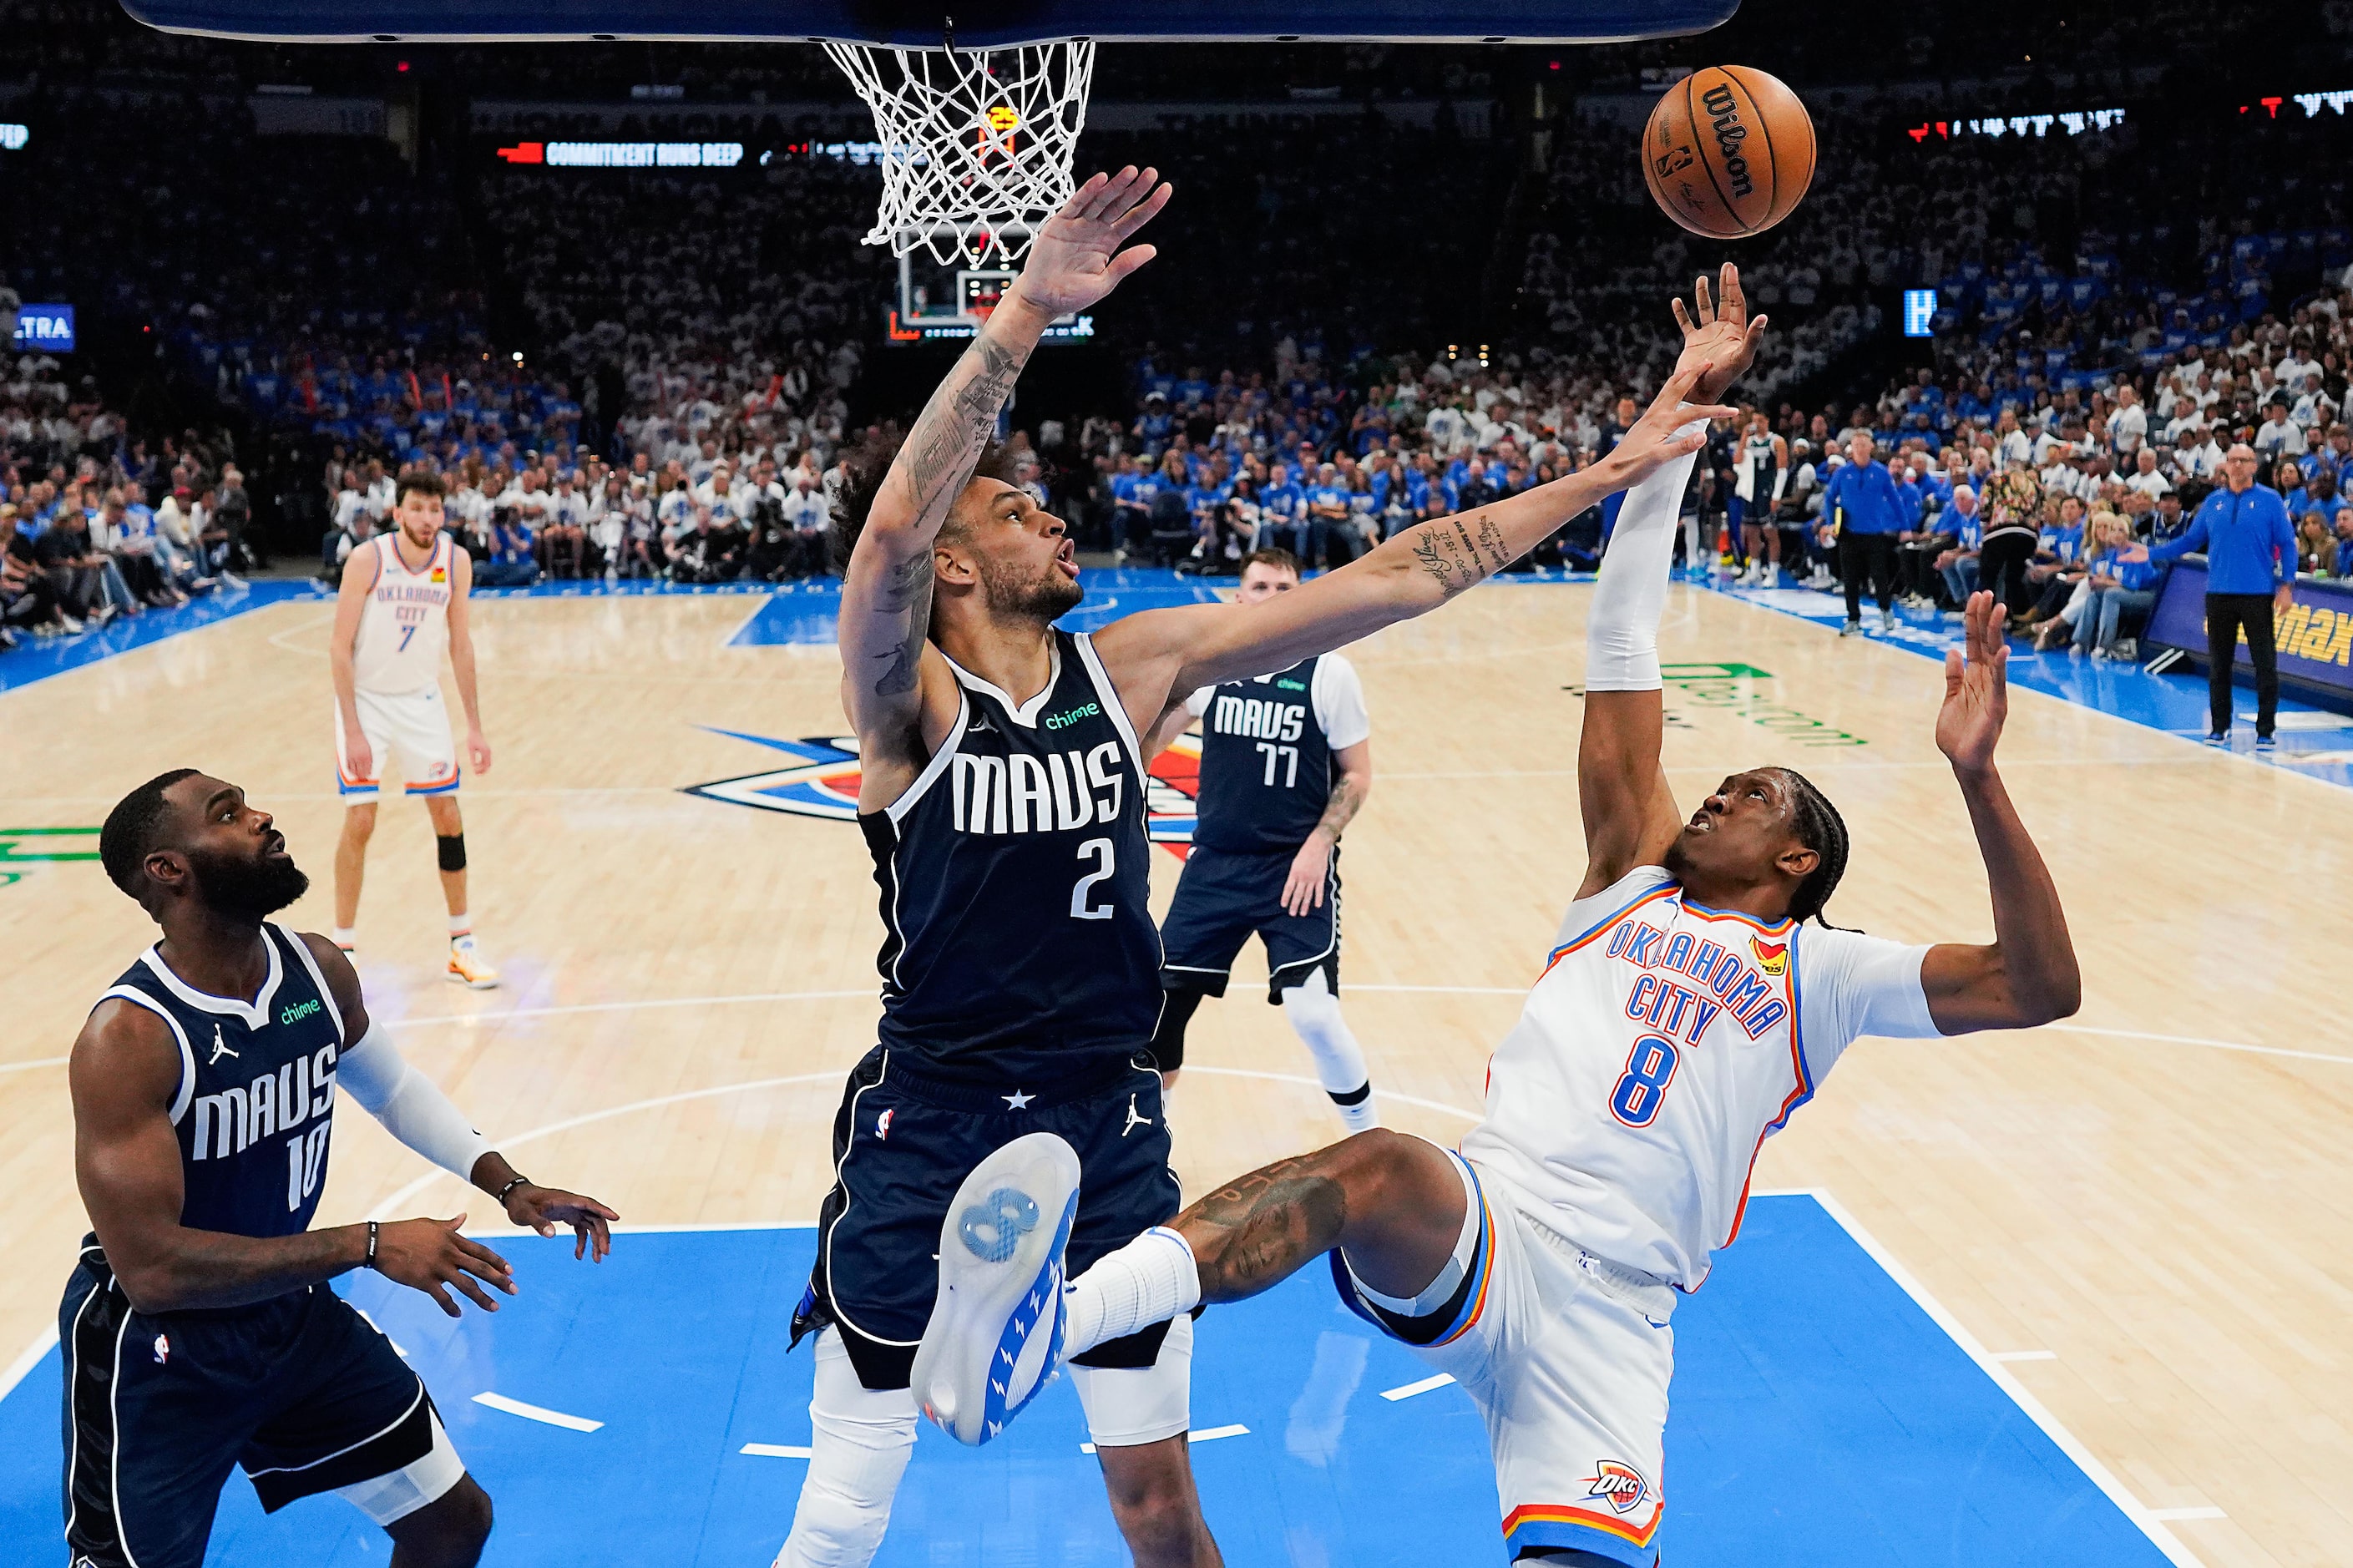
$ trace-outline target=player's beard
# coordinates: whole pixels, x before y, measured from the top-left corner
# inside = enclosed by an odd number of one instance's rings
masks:
[[[230,919],[256,923],[303,897],[311,880],[290,858],[232,857],[192,850],[185,852],[207,908]]]
[[[992,616],[1008,619],[1029,619],[1048,625],[1082,601],[1083,590],[1079,582],[1065,575],[1058,565],[1050,561],[1039,575],[1018,578],[1010,565],[982,555],[977,562],[985,601]]]

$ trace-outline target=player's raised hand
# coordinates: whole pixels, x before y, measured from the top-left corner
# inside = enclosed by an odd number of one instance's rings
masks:
[[[1687,309],[1681,298],[1671,300],[1672,309],[1684,341],[1677,369],[1704,362],[1712,367],[1695,384],[1695,396],[1711,403],[1721,396],[1750,365],[1768,319],[1761,315],[1749,320],[1736,267],[1727,261],[1721,268],[1718,288],[1713,297],[1704,274],[1695,279],[1693,304]]]
[[[597,1200],[565,1191],[527,1184],[512,1192],[505,1205],[511,1222],[532,1229],[543,1237],[554,1237],[557,1224],[570,1226],[575,1230],[575,1259],[592,1253],[596,1261],[601,1263],[611,1249],[609,1225],[621,1216]]]
[[[1111,176],[1100,172],[1089,178],[1033,238],[1023,270],[1012,288],[1027,300],[1058,317],[1096,303],[1157,253],[1154,246],[1121,247],[1165,206],[1174,187],[1157,181],[1156,169],[1130,166]]]
[[[1963,647],[1948,649],[1946,656],[1946,696],[1936,724],[1936,742],[1958,773],[1980,773],[1989,769],[2007,713],[2006,668],[2009,653],[2006,637],[2006,619],[1990,591],[1974,593],[1966,605]]]
[[[1648,410],[1620,439],[1618,446],[1597,465],[1607,472],[1613,489],[1631,488],[1670,461],[1698,450],[1706,441],[1705,426],[1685,432],[1694,422],[1733,417],[1737,410],[1711,403],[1691,403],[1684,400],[1714,368],[1711,361],[1692,361],[1688,355],[1665,383]]]

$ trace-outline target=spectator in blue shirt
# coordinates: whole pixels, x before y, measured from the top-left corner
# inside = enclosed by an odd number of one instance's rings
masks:
[[[2194,551],[2207,553],[2206,626],[2209,654],[2211,744],[2228,745],[2232,719],[2232,674],[2237,644],[2243,631],[2254,673],[2258,705],[2255,744],[2263,751],[2274,748],[2278,688],[2274,632],[2276,616],[2284,614],[2292,600],[2296,543],[2284,502],[2276,492],[2254,483],[2260,459],[2251,445],[2234,444],[2224,456],[2224,485],[2208,496],[2183,533],[2170,542],[2138,548],[2136,560],[2167,563]]]
[[[2102,660],[2133,657],[2116,652],[2122,616],[2130,611],[2146,611],[2154,604],[2160,570],[2145,560],[2133,561],[2135,540],[2131,524],[2116,513],[2101,511],[2090,523],[2091,545],[2087,548],[2088,597],[2076,620],[2073,641],[2074,650]]]
[[[1887,468],[1876,460],[1872,437],[1859,433],[1848,442],[1849,461],[1831,475],[1824,492],[1822,517],[1834,531],[1848,613],[1841,636],[1861,631],[1860,598],[1866,573],[1879,607],[1879,630],[1892,626],[1896,542],[1907,525],[1907,509]]]

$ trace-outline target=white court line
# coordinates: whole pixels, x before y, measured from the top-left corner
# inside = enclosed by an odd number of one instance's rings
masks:
[[[2047,1350],[2028,1350],[1996,1352],[1989,1352],[1991,1360],[2005,1363],[2032,1362],[2057,1361],[2057,1352]]]
[[[2195,1506],[2154,1510],[2150,1510],[2150,1518],[2167,1521],[2222,1520],[2228,1518],[2226,1511],[2217,1507],[2206,1506]]]
[[[1245,1425],[1232,1425],[1189,1431],[1187,1435],[1189,1443],[1201,1443],[1249,1434],[1250,1430]],[[1096,1446],[1089,1441],[1079,1446],[1082,1453],[1091,1455],[1096,1453]]]
[[[53,1325],[45,1329],[7,1368],[5,1373],[0,1373],[0,1399],[5,1399],[58,1342],[58,1330]]]
[[[1385,1401],[1396,1402],[1454,1384],[1456,1380],[1450,1374],[1441,1373],[1382,1392],[1380,1395]]]
[[[384,1336],[387,1342],[398,1356],[405,1360],[409,1358],[409,1352],[396,1341],[381,1327],[365,1310],[354,1308],[357,1315],[372,1328]]]
[[[756,1443],[746,1443],[738,1451],[744,1456],[807,1459],[813,1457],[812,1447]]]
[[[2204,1568],[2200,1559],[2166,1527],[2163,1514],[2147,1508],[2045,1407],[1947,1309],[1825,1189],[1799,1189],[1814,1199],[1914,1301],[2077,1467],[2177,1568]]]
[[[486,1390],[472,1396],[472,1402],[517,1416],[567,1429],[585,1433],[599,1430],[604,1423],[553,1410],[510,1398]]]

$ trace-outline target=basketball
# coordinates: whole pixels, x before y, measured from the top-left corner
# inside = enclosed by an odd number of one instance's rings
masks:
[[[1782,81],[1763,71],[1736,65],[1700,68],[1669,89],[1649,116],[1642,142],[1643,174],[1654,200],[1677,224],[1695,234],[1720,240],[1750,237],[1772,227],[1793,212],[1810,184],[1816,156],[1815,129],[1802,102]]]

